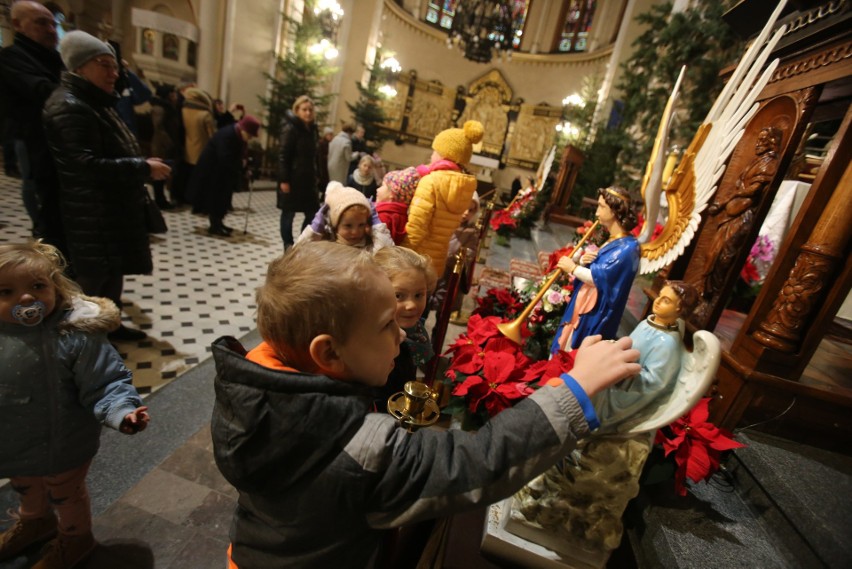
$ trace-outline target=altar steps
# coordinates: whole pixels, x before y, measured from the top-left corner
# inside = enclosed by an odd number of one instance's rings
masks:
[[[675,496],[672,481],[645,487],[627,509],[625,525],[639,568],[809,568],[847,568],[852,559],[852,458],[755,432],[737,434],[737,439],[750,446],[733,452],[726,463],[727,469],[707,483],[692,484],[686,497]]]

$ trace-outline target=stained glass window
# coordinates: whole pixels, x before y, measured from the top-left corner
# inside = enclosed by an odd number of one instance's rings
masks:
[[[451,0],[446,0],[442,2],[429,1],[427,4],[427,10],[425,20],[431,24],[447,30],[451,29],[453,20],[458,2]],[[512,41],[514,49],[518,49],[520,45],[527,13],[529,8],[530,0],[511,0],[511,4],[514,36]]]
[[[586,51],[587,47],[588,36],[591,26],[596,4],[595,0],[569,0],[567,8],[564,13],[562,30],[557,43],[556,50],[560,52],[579,52]]]
[[[449,30],[452,25],[452,20],[455,13],[455,8],[456,2],[453,0],[446,0],[442,2],[428,2],[427,7],[426,21],[445,29]]]

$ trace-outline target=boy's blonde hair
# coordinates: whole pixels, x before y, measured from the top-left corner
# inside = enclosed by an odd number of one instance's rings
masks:
[[[431,258],[427,255],[420,254],[408,248],[399,246],[382,248],[374,254],[374,260],[388,275],[391,280],[398,274],[414,269],[422,272],[427,284],[427,290],[430,294],[434,291],[437,279],[436,274],[432,265]]]
[[[23,267],[34,275],[42,275],[52,282],[56,291],[56,308],[69,308],[74,297],[83,295],[79,285],[67,277],[64,273],[67,264],[61,253],[53,246],[37,240],[24,243],[17,243],[0,245],[0,272],[14,268]]]
[[[353,323],[360,318],[364,296],[372,290],[371,281],[367,278],[370,272],[381,272],[370,254],[358,248],[327,241],[306,241],[299,244],[269,264],[265,282],[257,291],[257,326],[261,336],[287,362],[299,368],[308,363],[310,342],[319,334],[328,334],[341,342],[346,342],[353,328]]]

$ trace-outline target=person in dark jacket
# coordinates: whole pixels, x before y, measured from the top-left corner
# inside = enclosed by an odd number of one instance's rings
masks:
[[[156,94],[151,100],[151,120],[153,132],[151,143],[151,156],[161,158],[172,167],[182,154],[180,114],[176,106],[177,102],[177,93],[174,87],[170,85],[159,85],[156,90]],[[167,200],[165,193],[166,181],[155,181],[153,185],[156,203],[162,209],[173,209],[177,203],[175,199]]]
[[[42,4],[32,1],[18,1],[11,8],[11,20],[15,31],[14,44],[0,51],[0,94],[9,121],[22,179],[22,196],[25,207],[33,223],[33,235],[57,247],[64,255],[68,253],[61,223],[58,192],[59,185],[41,122],[41,113],[45,102],[58,85],[64,65],[56,49],[58,38],[53,14]]]
[[[314,120],[314,102],[306,95],[301,95],[293,104],[292,111],[286,113],[282,130],[278,166],[278,180],[277,207],[281,209],[280,230],[285,249],[294,245],[292,227],[296,212],[304,212],[304,219],[300,233],[310,224],[319,206],[319,195],[317,183],[317,173],[316,156],[318,144],[318,132]]]
[[[81,31],[71,31],[60,42],[60,54],[69,71],[62,75],[61,85],[47,100],[43,114],[45,133],[59,174],[61,208],[68,245],[77,280],[87,295],[108,297],[120,308],[124,274],[151,274],[153,265],[144,213],[144,183],[146,179],[162,180],[168,177],[170,169],[161,159],[141,157],[137,141],[114,109],[118,96],[114,90],[119,68],[112,49],[107,43]],[[136,340],[146,337],[143,332],[122,327],[110,335],[113,340]]]
[[[229,207],[232,195],[239,187],[247,157],[247,144],[250,139],[257,137],[261,123],[253,116],[247,115],[238,122],[220,128],[206,145],[193,172],[189,187],[189,195],[192,199],[194,208],[208,213],[210,222],[208,234],[229,237],[233,230],[225,225],[223,221]]]
[[[498,414],[477,432],[423,429],[408,433],[403,423],[387,413],[373,413],[374,389],[385,384],[405,336],[396,321],[397,302],[391,281],[368,253],[336,243],[324,241],[299,244],[269,265],[266,281],[257,294],[257,324],[263,342],[248,353],[235,338],[224,337],[213,345],[216,396],[211,425],[214,455],[219,471],[240,492],[230,529],[229,565],[241,569],[355,567],[378,567],[383,530],[487,505],[510,495],[574,449],[577,439],[586,436],[598,425],[589,396],[639,370],[629,337],[613,343],[587,338],[570,373],[555,378],[513,407]]]

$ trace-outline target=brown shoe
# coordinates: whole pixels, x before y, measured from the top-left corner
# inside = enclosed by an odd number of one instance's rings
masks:
[[[41,558],[33,565],[31,569],[70,569],[76,566],[90,555],[97,545],[92,533],[79,536],[72,536],[62,535],[50,541],[43,549]]]
[[[31,519],[17,519],[14,524],[0,535],[0,561],[4,561],[15,557],[30,546],[48,540],[56,534],[57,522],[55,515],[51,513],[47,516]]]

